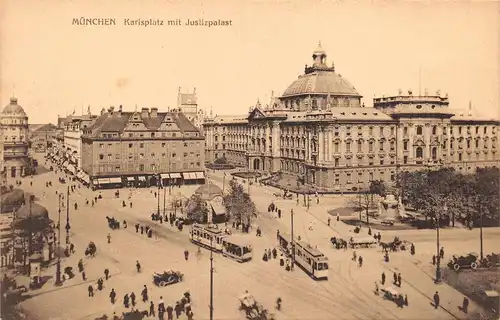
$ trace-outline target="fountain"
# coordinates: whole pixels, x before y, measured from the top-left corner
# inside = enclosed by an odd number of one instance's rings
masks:
[[[395,199],[395,196],[392,194],[390,194],[385,197],[385,199],[380,201],[378,207],[378,212],[379,218],[384,219],[396,219],[400,217],[402,212],[404,212],[404,208],[401,202]]]

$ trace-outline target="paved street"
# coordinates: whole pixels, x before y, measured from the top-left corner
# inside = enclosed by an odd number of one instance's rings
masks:
[[[277,189],[255,185],[250,186],[250,193],[261,213],[247,237],[254,247],[254,260],[241,264],[215,254],[214,292],[215,319],[244,319],[243,313],[238,310],[239,303],[237,297],[247,290],[279,319],[448,319],[464,317],[457,309],[463,297],[453,289],[443,284],[436,286],[431,279],[433,272],[430,258],[435,250],[435,231],[381,231],[383,239],[390,240],[397,234],[404,240],[415,241],[417,254],[413,257],[407,252],[392,253],[390,263],[383,262],[379,247],[355,250],[365,259],[361,269],[351,260],[352,250],[335,250],[328,240],[333,236],[350,237],[352,227],[331,218],[331,227],[326,226],[327,210],[344,204],[346,196],[321,197],[319,206],[313,201],[309,212],[292,200],[279,200],[272,195]],[[25,301],[22,305],[42,319],[92,319],[103,314],[120,313],[124,311],[122,300],[124,294],[134,292],[139,297],[143,286],[148,285],[151,298],[156,305],[161,295],[167,305],[174,305],[188,289],[192,293],[195,319],[207,319],[209,312],[209,252],[204,250],[198,259],[195,254],[197,247],[189,242],[187,228],[180,232],[175,227],[151,221],[150,214],[157,209],[157,201],[154,197],[155,188],[133,190],[133,208],[122,206],[122,201],[127,200],[129,189],[120,189],[120,199],[114,198],[114,190],[93,191],[82,187],[70,195],[71,237],[77,252],[63,261],[63,267],[72,266],[75,270],[79,259],[83,257],[88,280],[84,282],[79,274],[59,288],[53,286],[54,278],[41,289],[33,292],[34,297]],[[285,271],[275,259],[265,263],[261,258],[264,249],[276,246],[276,230],[290,232],[290,211],[293,207],[295,233],[328,256],[330,263],[329,281],[314,281],[298,268],[291,272]],[[57,222],[57,192],[64,192],[67,185],[58,183],[55,172],[48,172],[34,177],[33,186],[29,187],[29,179],[25,178],[22,187],[33,191],[47,209],[52,219]],[[445,261],[453,253],[479,252],[478,230],[442,230],[441,241],[445,249]],[[402,309],[374,294],[374,282],[379,280],[383,270],[390,282],[393,271],[402,272],[403,282],[400,291],[408,296],[409,306]],[[152,272],[177,269],[185,274],[185,282],[162,288],[152,285]],[[103,292],[96,292],[95,298],[87,298],[87,287],[101,277],[105,268],[109,269],[112,275],[105,283]],[[498,241],[500,231],[492,229],[485,231],[485,253],[493,251],[493,241]],[[112,216],[121,222],[127,220],[128,228],[113,231],[108,228],[105,216]],[[151,239],[135,232],[135,223],[153,226],[154,235]],[[96,258],[85,259],[83,251],[90,240],[98,246]],[[198,186],[185,186],[173,189],[173,196],[190,196]],[[434,291],[439,291],[444,308],[434,309],[430,304]],[[267,213],[267,207],[273,200],[284,213],[279,220],[274,213]],[[210,180],[222,187],[222,173],[210,173]],[[93,208],[84,201],[100,194],[104,197]],[[117,292],[117,303],[112,307],[108,297],[111,287]],[[283,299],[283,311],[275,311],[274,307],[277,296]],[[135,269],[136,259],[142,263],[143,271],[138,274]],[[55,276],[55,265],[44,271],[45,275]],[[263,237],[254,237],[257,224],[263,230]],[[189,261],[184,261],[184,249],[191,251]],[[52,181],[53,187],[45,188],[45,181]],[[147,309],[147,305],[141,302],[138,306],[141,310]],[[61,226],[65,224],[65,210],[63,210]],[[107,233],[111,233],[111,243],[107,244]],[[73,203],[78,202],[78,210],[74,210]],[[64,229],[60,240],[64,243]]]

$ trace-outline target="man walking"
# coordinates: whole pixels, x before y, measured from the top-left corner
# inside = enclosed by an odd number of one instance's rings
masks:
[[[88,295],[89,297],[93,297],[94,295],[94,290],[92,285],[89,285],[88,290]]]
[[[436,291],[433,297],[434,302],[434,306],[436,310],[439,306],[440,302],[440,298],[438,292]]]
[[[104,271],[105,279],[106,280],[110,279],[109,278],[109,269],[106,268]]]
[[[149,308],[149,312],[148,316],[151,317],[155,317],[155,307],[153,301],[151,301],[150,304]]]

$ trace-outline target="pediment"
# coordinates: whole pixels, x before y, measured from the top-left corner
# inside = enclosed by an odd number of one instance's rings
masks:
[[[255,108],[251,113],[248,118],[248,120],[257,119],[262,119],[266,118],[266,116],[264,112],[258,108]]]

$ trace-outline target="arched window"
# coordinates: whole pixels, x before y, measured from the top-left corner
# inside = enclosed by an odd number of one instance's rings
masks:
[[[423,158],[423,151],[422,147],[417,147],[416,150],[416,158]]]
[[[435,160],[437,159],[437,148],[435,147],[433,147],[431,151],[432,155],[432,159]]]
[[[432,130],[432,134],[435,135],[437,134],[437,126],[433,126]]]
[[[423,132],[422,126],[417,126],[416,130],[416,134],[418,135],[422,135],[422,131]]]

